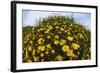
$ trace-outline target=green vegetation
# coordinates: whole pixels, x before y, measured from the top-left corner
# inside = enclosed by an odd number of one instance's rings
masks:
[[[52,61],[56,61],[79,60],[84,60],[91,59],[91,35],[90,31],[85,28],[84,26],[77,24],[74,20],[64,16],[49,16],[49,17],[42,19],[44,20],[39,20],[39,23],[35,24],[35,26],[29,26],[23,27],[23,50],[22,48],[23,52],[23,62],[35,62]]]

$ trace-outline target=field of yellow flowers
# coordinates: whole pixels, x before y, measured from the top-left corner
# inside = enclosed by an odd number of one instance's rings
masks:
[[[43,20],[39,21],[39,23],[34,26],[29,26],[23,27],[23,40],[22,42],[23,46],[22,51],[23,49],[23,62],[27,63],[32,62],[36,62],[53,61],[60,61],[77,60],[84,60],[91,59],[91,35],[90,31],[86,29],[86,28],[81,25],[77,24],[76,22],[69,18],[64,16],[48,16],[47,18],[43,18]]]

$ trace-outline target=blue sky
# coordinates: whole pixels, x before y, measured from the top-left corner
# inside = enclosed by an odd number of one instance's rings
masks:
[[[82,13],[69,12],[53,12],[41,11],[37,11],[27,10],[23,10],[23,26],[28,26],[29,25],[34,26],[34,24],[38,22],[39,18],[45,18],[49,16],[54,16],[58,14],[58,15],[71,17],[72,15],[72,13],[73,13],[73,17],[76,22],[79,23],[84,26],[88,29],[90,30],[91,24],[91,14],[89,13]]]

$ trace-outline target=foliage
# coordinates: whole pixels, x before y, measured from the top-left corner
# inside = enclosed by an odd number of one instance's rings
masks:
[[[39,20],[39,22],[34,26],[29,26],[23,27],[23,43],[22,41],[23,45],[23,62],[34,62],[51,61],[56,61],[73,60],[84,60],[91,59],[91,38],[90,34],[91,35],[90,31],[86,29],[86,28],[67,17],[63,16],[47,16],[49,17],[42,19],[44,20]]]

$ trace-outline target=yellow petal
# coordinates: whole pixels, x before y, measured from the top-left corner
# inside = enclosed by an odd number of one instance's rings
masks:
[[[69,36],[66,38],[70,41],[73,41],[73,37]]]
[[[58,39],[57,41],[56,39],[54,42],[55,45],[58,45],[59,43]]]
[[[69,50],[69,46],[68,45],[64,45],[62,48],[63,51],[66,52]]]
[[[71,47],[76,50],[80,48],[80,45],[76,43],[72,43]]]

